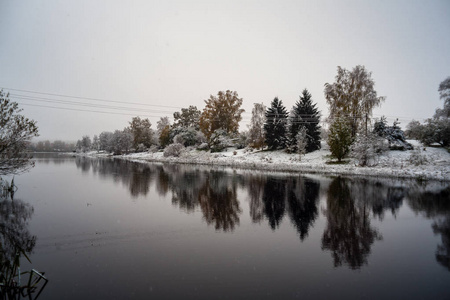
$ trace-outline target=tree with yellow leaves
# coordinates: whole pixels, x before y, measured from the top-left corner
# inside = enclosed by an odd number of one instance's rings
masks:
[[[238,92],[227,90],[226,92],[222,91],[218,92],[217,96],[210,95],[209,99],[205,101],[206,105],[200,117],[200,129],[209,141],[212,135],[215,131],[220,129],[224,131],[227,135],[236,134],[238,133],[239,126],[239,122],[242,118],[241,115],[244,110],[240,108],[243,102],[242,98],[238,98]]]

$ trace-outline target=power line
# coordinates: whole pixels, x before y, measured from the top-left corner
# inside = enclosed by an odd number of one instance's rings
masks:
[[[152,110],[147,110],[139,108],[135,108],[122,106],[112,106],[89,103],[78,102],[69,100],[65,100],[42,97],[38,97],[34,95],[29,95],[15,94],[15,93],[10,96],[25,101],[33,101],[80,106],[127,111],[134,111],[154,113],[173,113],[172,111]],[[181,107],[160,105],[132,102],[119,101],[89,97],[73,96],[68,95],[19,89],[9,88],[5,87],[4,89],[33,94],[52,96],[85,100],[113,103],[154,107],[168,108],[181,109]],[[59,107],[39,105],[34,105],[22,103],[20,104],[23,105],[47,108],[53,108],[67,110],[92,112],[123,115],[132,115],[134,114],[121,113],[117,113],[95,110],[84,110],[72,108]],[[373,114],[373,116],[384,116],[390,119],[396,119],[404,121],[408,121],[415,120],[415,118],[410,117]],[[343,117],[360,118],[365,118],[365,115],[359,115],[344,114]],[[243,112],[242,120],[250,120],[250,112]],[[314,115],[303,114],[300,123],[304,123],[308,118]],[[270,114],[268,118],[272,119],[276,114]],[[424,120],[427,118],[418,118],[418,120]],[[150,116],[153,117],[161,117],[159,116]],[[328,117],[328,119],[334,119],[329,117]]]
[[[29,90],[17,89],[5,87],[2,88],[13,91],[15,91],[45,95],[61,97],[88,100],[98,101],[103,102],[109,102],[114,103],[129,104],[147,106],[161,107],[172,108],[180,109],[181,107],[170,106],[160,105],[156,105],[143,103],[133,102],[129,102],[112,100],[97,98],[85,97],[77,96],[73,96],[61,94],[50,93],[33,91]]]
[[[130,111],[138,111],[162,113],[172,113],[172,111],[149,110],[140,108],[135,108],[119,106],[113,106],[97,104],[86,103],[67,100],[61,100],[48,98],[36,97],[20,95],[13,94],[9,96],[13,99],[19,99],[25,101],[32,101],[49,103],[64,104],[79,106],[84,106],[88,107],[101,108]]]
[[[91,110],[87,110],[72,108],[68,108],[51,106],[37,105],[33,104],[21,103],[21,105],[36,107],[50,108],[55,109],[66,110],[73,111],[90,112],[108,114],[121,115],[136,116],[136,114],[120,113],[111,112],[101,111]],[[147,117],[159,117],[161,116],[145,115],[140,115],[138,116]]]

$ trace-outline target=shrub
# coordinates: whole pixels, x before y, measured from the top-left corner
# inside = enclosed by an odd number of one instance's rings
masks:
[[[370,134],[366,135],[362,135],[358,136],[355,142],[351,147],[351,153],[353,157],[357,159],[360,166],[365,166],[369,165],[370,166],[375,165],[377,156],[382,153],[388,149],[387,143],[385,143],[384,139],[374,134]]]
[[[411,153],[409,158],[409,162],[417,166],[420,165],[422,165],[428,162],[426,157],[422,152],[422,151],[418,146],[416,150],[411,151]]]
[[[185,148],[182,144],[176,143],[172,144],[171,144],[166,147],[163,154],[164,157],[179,157],[183,152]]]

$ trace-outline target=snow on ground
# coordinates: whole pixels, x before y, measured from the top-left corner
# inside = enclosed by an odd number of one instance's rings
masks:
[[[136,153],[120,156],[120,158],[137,161],[194,164],[226,166],[236,168],[251,169],[281,172],[295,172],[338,175],[354,175],[399,178],[411,178],[423,180],[431,180],[450,181],[450,154],[446,149],[430,147],[425,148],[415,141],[409,141],[419,150],[397,151],[389,151],[378,157],[374,166],[366,167],[360,167],[354,159],[347,159],[345,164],[330,163],[330,151],[325,143],[322,149],[300,157],[298,154],[289,154],[283,151],[262,151],[228,148],[226,152],[214,153],[192,149],[188,149],[179,157],[164,157],[163,152],[149,153],[151,152]],[[422,164],[416,165],[410,160],[415,155],[425,159]]]

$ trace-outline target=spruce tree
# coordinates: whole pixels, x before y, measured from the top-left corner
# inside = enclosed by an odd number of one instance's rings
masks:
[[[336,158],[337,158],[340,163],[344,157],[349,153],[351,146],[353,142],[353,139],[351,135],[351,126],[346,118],[336,117],[330,127],[329,131],[328,140],[327,142],[330,148],[331,155]]]
[[[276,97],[272,102],[270,107],[266,110],[266,121],[264,125],[265,137],[267,145],[270,150],[282,149],[286,147],[286,130],[288,114],[286,109],[283,105],[281,100]]]
[[[313,104],[311,95],[306,88],[304,89],[300,98],[293,108],[290,119],[289,136],[289,143],[290,147],[293,152],[297,152],[297,136],[301,128],[305,126],[307,139],[306,148],[306,153],[321,149],[320,126],[319,124],[320,120],[320,114],[315,103]]]

